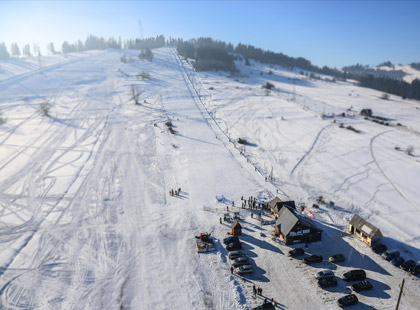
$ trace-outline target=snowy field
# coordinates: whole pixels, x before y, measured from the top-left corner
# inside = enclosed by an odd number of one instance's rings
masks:
[[[337,309],[336,300],[349,292],[349,284],[341,280],[337,288],[324,290],[317,287],[313,274],[321,269],[332,269],[338,277],[352,268],[364,268],[375,289],[358,295],[360,302],[356,309],[395,309],[402,278],[405,283],[400,309],[418,309],[420,280],[391,265],[344,231],[352,214],[357,213],[381,228],[387,247],[400,249],[404,258],[418,260],[420,256],[420,103],[390,96],[390,100],[380,99],[381,93],[355,86],[350,82],[311,80],[295,71],[253,63],[251,67],[236,63],[241,73],[233,78],[221,73],[195,72],[189,63],[179,58],[173,48],[154,49],[154,62],[135,61],[122,64],[120,57],[127,54],[136,60],[139,51],[110,50],[41,57],[41,70],[38,58],[1,61],[0,88],[0,116],[7,121],[0,126],[0,309],[250,309],[262,303],[264,298],[277,300],[277,309]],[[324,255],[324,262],[310,267],[286,255],[290,248],[271,238],[272,226],[260,226],[249,210],[241,210],[244,247],[253,264],[254,274],[244,277],[230,274],[230,262],[221,241],[231,226],[218,222],[226,205],[215,201],[218,194],[240,206],[240,197],[258,196],[287,198],[311,206],[318,194],[335,203],[335,208],[313,209],[316,224],[324,230],[323,241],[309,245],[307,253]],[[210,231],[216,240],[217,252],[197,254],[194,235]],[[371,108],[374,114],[391,119],[389,127],[363,119],[358,113],[363,108]],[[340,252],[346,254],[346,261],[338,265],[327,263],[326,257]],[[134,105],[131,92],[132,84],[140,90],[140,105]],[[40,104],[51,103],[50,117],[41,116]],[[252,297],[253,284],[263,289],[263,297]],[[268,81],[276,86],[269,94],[260,87]],[[170,117],[177,134],[170,134],[165,124]],[[250,144],[244,147],[235,142],[238,137],[246,138]],[[339,127],[340,122],[358,129],[358,133]],[[169,190],[181,188],[180,196],[169,196]],[[413,157],[404,153],[408,146],[414,146]],[[149,72],[150,79],[139,79],[140,72]],[[336,117],[344,111],[346,117]]]

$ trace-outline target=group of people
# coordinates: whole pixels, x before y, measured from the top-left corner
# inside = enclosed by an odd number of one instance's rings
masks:
[[[254,284],[253,287],[253,293],[255,298],[257,294],[261,296],[262,296],[262,288],[258,287],[257,288]],[[271,303],[272,303],[274,307],[278,304],[277,303],[272,297],[271,299]],[[264,304],[268,302],[266,297],[264,300]]]
[[[242,196],[241,195],[242,207],[244,209],[248,207],[250,209],[254,209],[261,208],[262,206],[260,202],[258,202],[258,207],[257,204],[257,198],[252,196],[250,196],[247,200]]]
[[[171,189],[169,192],[171,196],[176,196],[174,195],[178,196],[181,192],[181,188],[177,188],[179,189]]]
[[[261,296],[262,294],[262,288],[258,287],[257,288],[254,284],[253,286],[253,290],[254,296],[255,298],[257,294]]]

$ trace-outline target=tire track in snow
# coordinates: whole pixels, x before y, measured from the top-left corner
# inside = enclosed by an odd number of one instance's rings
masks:
[[[292,169],[290,173],[290,175],[293,175],[295,171],[298,167],[303,161],[311,152],[315,146],[317,142],[323,131],[327,128],[331,126],[331,124],[328,125],[324,127],[319,131],[312,144],[308,151],[302,156]]]
[[[378,137],[387,133],[391,132],[391,130],[387,130],[389,131],[385,131],[378,134],[373,137],[372,138],[370,142],[370,152],[375,164],[384,177],[388,180],[389,183],[401,196],[405,200],[413,207],[418,210],[420,210],[420,207],[413,203],[405,196],[403,192],[398,189],[398,188],[391,179],[387,176],[385,172],[381,167],[375,156],[374,152],[373,147],[374,140],[378,138]]]

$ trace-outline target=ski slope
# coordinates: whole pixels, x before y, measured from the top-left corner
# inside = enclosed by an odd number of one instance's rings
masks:
[[[395,268],[349,236],[340,236],[355,211],[378,225],[391,244],[401,249],[406,257],[418,258],[420,245],[418,176],[420,167],[419,159],[394,150],[395,143],[403,149],[410,144],[419,152],[418,102],[379,99],[380,94],[351,84],[299,79],[298,73],[276,68],[270,77],[277,89],[266,96],[261,88],[271,68],[257,63],[250,67],[240,66],[241,76],[236,80],[219,73],[196,73],[188,62],[180,59],[173,48],[154,49],[154,62],[137,61],[122,63],[119,58],[124,54],[136,59],[138,51],[108,50],[42,57],[43,67],[39,68],[38,59],[21,59],[0,63],[5,74],[0,74],[0,109],[7,120],[0,128],[0,309],[251,309],[265,298],[277,300],[279,309],[337,309],[336,300],[347,292],[346,284],[341,281],[338,288],[328,291],[317,288],[312,275],[320,268],[333,268],[337,276],[351,268],[365,268],[374,282],[375,290],[360,298],[359,309],[394,309],[400,280],[407,278],[401,309],[414,309],[418,303],[419,280]],[[222,195],[239,206],[241,197],[260,195],[277,195],[310,204],[319,193],[336,202],[336,211],[322,208],[315,212],[316,221],[324,230],[323,241],[309,246],[308,253],[322,253],[326,257],[337,252],[350,253],[345,264],[337,266],[325,262],[314,268],[284,255],[291,248],[270,239],[272,227],[260,225],[249,210],[241,210],[244,247],[255,269],[254,274],[243,278],[229,273],[230,263],[221,241],[231,226],[218,223],[226,205],[216,202],[215,195]],[[355,116],[346,118],[344,122],[364,131],[361,135],[340,128],[330,118],[320,119],[320,113],[340,113],[350,106],[355,110],[370,108],[405,124],[403,128],[381,126]],[[217,252],[197,255],[194,236],[201,232],[211,232],[216,240]],[[43,117],[38,109],[45,100],[53,104],[49,117]],[[139,106],[132,102],[131,85],[137,85],[141,91]],[[252,297],[252,284],[263,288],[263,297]],[[234,141],[245,135],[252,144],[243,148]],[[170,117],[177,134],[171,135],[165,125]],[[150,73],[151,79],[141,80],[136,75],[143,71]],[[169,196],[169,190],[181,188],[181,196]],[[274,181],[265,181],[273,168]]]

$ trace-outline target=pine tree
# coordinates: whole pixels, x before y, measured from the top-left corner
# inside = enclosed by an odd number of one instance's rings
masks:
[[[53,55],[56,54],[56,53],[53,42],[51,42],[47,44],[47,49],[50,53],[51,54]]]
[[[12,43],[11,46],[11,50],[10,48],[11,54],[11,55],[15,57],[19,57],[21,55],[20,50],[17,44],[18,43]]]
[[[31,56],[30,47],[30,46],[31,45],[27,44],[23,47],[22,52],[22,54],[25,56]]]
[[[5,44],[3,42],[1,43],[0,44],[0,59],[7,59],[11,56],[10,55]]]

